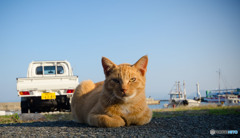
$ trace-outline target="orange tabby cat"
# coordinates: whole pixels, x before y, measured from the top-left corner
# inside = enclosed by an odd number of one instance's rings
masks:
[[[71,104],[71,109],[74,120],[80,123],[86,123],[92,126],[103,127],[114,127],[127,126],[132,124],[135,125],[143,125],[150,122],[152,116],[152,112],[148,107],[146,103],[145,90],[145,75],[147,70],[148,56],[144,56],[133,65],[127,64],[123,64],[117,65],[108,59],[104,57],[102,59],[102,64],[106,78],[104,82],[94,83],[90,80],[84,81],[80,83],[77,87],[73,96]]]

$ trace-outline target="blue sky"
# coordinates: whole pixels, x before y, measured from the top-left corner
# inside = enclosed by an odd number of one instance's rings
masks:
[[[31,61],[42,60],[68,60],[71,64],[74,70],[74,74],[79,76],[79,81],[90,79],[96,82],[104,80],[103,70],[101,64],[101,56],[107,57],[117,64],[124,63],[134,63],[142,56],[147,54],[149,58],[147,77],[146,95],[159,99],[169,99],[168,94],[175,82],[185,80],[188,97],[194,96],[196,91],[196,83],[199,82],[202,95],[205,96],[205,90],[218,88],[218,75],[216,71],[220,68],[222,75],[222,88],[240,88],[240,82],[239,62],[240,56],[240,2],[237,0],[173,0],[169,1],[165,0],[153,0],[149,1],[141,0],[129,0],[113,1],[109,0],[97,1],[87,1],[79,0],[75,1],[53,0],[34,1],[26,0],[21,1],[15,0],[2,0],[0,3],[0,60],[1,64],[0,73],[0,102],[8,102],[21,101],[17,96],[16,83],[16,77],[26,77],[28,65]]]

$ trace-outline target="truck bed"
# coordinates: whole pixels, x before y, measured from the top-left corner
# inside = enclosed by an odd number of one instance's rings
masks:
[[[24,91],[37,90],[39,91],[50,90],[69,89],[75,89],[78,84],[78,77],[76,76],[63,76],[61,77],[57,76],[54,76],[50,77],[41,77],[23,78],[17,78],[17,90],[20,91]]]

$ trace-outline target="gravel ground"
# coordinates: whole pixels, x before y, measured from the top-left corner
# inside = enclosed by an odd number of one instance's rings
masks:
[[[218,130],[238,130],[240,133],[240,115],[203,115],[199,116],[181,116],[175,117],[153,118],[149,124],[142,126],[133,126],[117,128],[101,128],[91,127],[87,125],[83,124],[79,124],[72,121],[65,121],[43,122],[26,123],[10,124],[0,124],[0,137],[6,138],[15,137],[77,137],[205,137],[211,137],[210,131],[211,129]],[[216,134],[212,136],[223,137],[240,137],[240,134],[234,135]]]

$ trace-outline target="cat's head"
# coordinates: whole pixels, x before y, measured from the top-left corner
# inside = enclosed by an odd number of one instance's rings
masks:
[[[148,58],[147,56],[143,56],[143,57],[139,59],[136,63],[132,65],[128,64],[123,64],[117,65],[112,62],[112,61],[105,57],[102,58],[102,64],[106,78],[104,83],[104,87],[110,95],[116,97],[117,99],[124,100],[128,100],[133,98],[139,95],[140,94],[144,94],[145,95],[144,91],[145,89],[145,75],[147,70]]]

